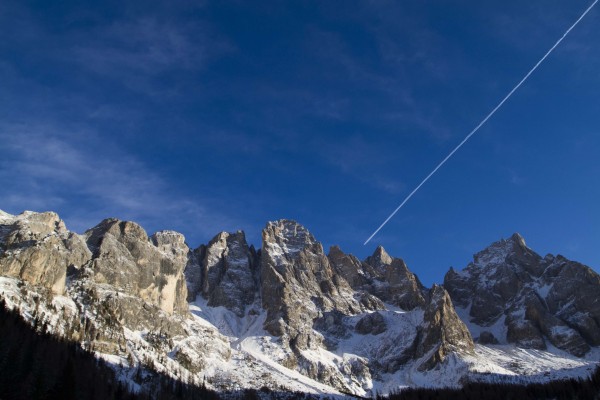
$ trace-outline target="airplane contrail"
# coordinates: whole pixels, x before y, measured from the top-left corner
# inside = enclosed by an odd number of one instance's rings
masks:
[[[586,15],[595,5],[599,0],[595,0],[571,26],[567,30],[558,40],[531,69],[519,82],[500,102],[463,140],[424,178],[421,182],[402,202],[385,220],[364,243],[363,245],[367,244],[389,221],[405,204],[410,199],[453,155],[458,150],[488,121],[495,113],[530,76],[563,40],[570,32]]]

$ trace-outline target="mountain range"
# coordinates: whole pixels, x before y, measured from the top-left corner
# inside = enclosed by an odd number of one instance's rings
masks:
[[[334,396],[370,396],[404,387],[457,387],[469,382],[542,382],[569,377],[588,377],[600,360],[600,276],[589,267],[557,255],[540,256],[529,248],[519,233],[500,240],[474,255],[473,261],[461,271],[449,269],[442,285],[424,286],[401,258],[391,257],[381,246],[363,261],[333,245],[327,252],[306,228],[293,220],[269,221],[263,230],[260,249],[247,244],[244,232],[218,233],[209,243],[190,249],[180,232],[162,231],[149,235],[137,223],[109,218],[80,235],[69,230],[55,212],[25,212],[16,216],[0,211],[0,295],[7,307],[18,312],[32,327],[72,342],[106,360],[133,392],[151,384],[151,371],[222,392],[264,387],[279,391],[293,391]]]

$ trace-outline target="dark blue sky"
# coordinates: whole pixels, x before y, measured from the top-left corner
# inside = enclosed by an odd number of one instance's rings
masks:
[[[139,221],[147,230],[174,229],[184,233],[191,247],[206,242],[220,230],[245,230],[251,242],[260,246],[260,231],[268,220],[291,218],[303,223],[327,247],[333,243],[363,259],[380,243],[393,255],[402,257],[427,285],[441,281],[449,266],[464,268],[475,251],[518,230],[534,250],[561,254],[597,268],[600,264],[600,9],[593,10],[501,110],[413,198],[366,247],[362,243],[424,176],[489,112],[591,3],[586,0],[484,1],[413,1],[249,2],[231,1],[99,2],[95,3],[3,1],[0,7],[0,207],[9,212],[56,210],[70,228],[81,232],[109,216]]]

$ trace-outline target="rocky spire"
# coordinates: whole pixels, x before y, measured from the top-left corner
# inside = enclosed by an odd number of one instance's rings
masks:
[[[449,354],[456,352],[463,354],[472,352],[474,348],[474,344],[470,333],[468,329],[460,319],[456,313],[449,295],[445,289],[437,284],[431,288],[429,301],[425,308],[422,327],[422,334],[416,350],[416,358],[424,357],[425,359],[418,368],[421,370],[428,370],[433,368],[440,363],[444,361]]]
[[[338,246],[331,246],[329,251],[328,258],[331,265],[341,277],[343,277],[349,284],[353,288],[359,288],[366,284],[369,278],[363,269],[362,263],[353,255],[344,253]]]
[[[233,311],[240,317],[244,315],[246,306],[252,304],[257,293],[258,286],[256,280],[257,257],[254,248],[248,246],[243,230],[232,233],[222,232],[215,236],[203,250],[203,254],[200,261],[201,275],[201,295],[207,299],[210,306],[223,306]]]
[[[391,264],[393,260],[391,256],[386,252],[383,246],[379,245],[375,250],[373,254],[365,259],[365,262],[377,271],[381,273],[385,270],[385,267]]]
[[[410,310],[425,303],[427,291],[416,276],[408,268],[406,264],[402,259],[389,256],[382,246],[378,246],[372,256],[366,258],[364,262],[371,270],[375,272],[369,291],[386,302],[402,308],[406,310]]]

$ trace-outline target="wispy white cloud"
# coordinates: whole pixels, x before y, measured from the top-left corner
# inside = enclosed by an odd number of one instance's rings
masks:
[[[169,21],[161,21],[154,17],[141,17],[137,19],[115,21],[107,25],[102,25],[85,34],[90,38],[75,45],[66,51],[71,52],[74,58],[83,68],[102,76],[117,80],[132,89],[148,94],[163,95],[178,88],[172,86],[168,88],[157,85],[156,78],[167,72],[172,73],[177,72],[202,71],[209,62],[233,50],[233,46],[225,39],[219,36],[207,26],[199,23],[189,24],[182,23],[176,24]]]
[[[135,221],[152,229],[177,229],[203,236],[213,234],[224,229],[237,229],[242,225],[240,221],[222,213],[209,205],[214,199],[190,197],[174,188],[157,171],[113,145],[104,143],[91,132],[82,131],[78,134],[47,126],[23,125],[0,126],[1,160],[0,181],[3,189],[0,195],[0,207],[16,213],[24,209],[44,210],[48,209],[63,210],[62,215],[72,229],[81,231],[94,225],[101,219],[112,216]]]
[[[591,1],[581,0],[567,3],[559,2],[545,2],[517,3],[519,10],[503,7],[491,16],[489,23],[490,33],[500,41],[507,44],[516,49],[529,53],[533,52],[534,57],[543,52],[545,47],[556,41],[565,29],[590,5]],[[568,53],[569,58],[576,61],[577,68],[583,69],[587,67],[596,68],[600,63],[600,57],[595,45],[597,36],[593,19],[598,17],[599,10],[592,9],[586,19],[572,32],[567,40],[557,49],[556,54]]]
[[[338,140],[334,142],[319,139],[312,145],[323,159],[343,173],[359,181],[379,190],[392,194],[399,194],[407,187],[393,172],[394,158],[400,157],[400,154],[391,154],[382,148],[382,144],[366,140],[360,135],[354,135],[344,140]]]
[[[412,94],[410,89],[406,84],[405,75],[402,68],[387,70],[376,69],[367,62],[368,57],[354,51],[350,43],[339,33],[313,27],[307,30],[306,51],[313,54],[316,59],[321,61],[327,68],[321,73],[331,81],[342,81],[351,86],[358,85],[362,88],[367,87],[371,90],[381,92],[393,97],[397,103],[408,103],[412,101]],[[374,39],[379,38],[375,35]]]
[[[524,185],[527,181],[527,179],[521,174],[517,171],[513,169],[509,168],[507,171],[509,178],[509,182],[514,185],[516,186],[520,186]]]
[[[64,25],[62,29],[56,29],[24,4],[12,3],[0,10],[0,35],[5,38],[5,42],[36,54],[36,58],[42,60],[49,65],[49,70],[60,68],[70,72],[69,83],[85,88],[94,86],[98,79],[116,82],[133,91],[149,96],[172,96],[187,88],[185,75],[202,73],[211,62],[234,50],[233,45],[206,21],[200,18],[191,19],[177,16],[185,14],[187,6],[170,2],[172,6],[163,11],[159,8],[135,12],[127,11],[128,7],[120,7],[118,16],[107,18],[93,12],[85,12],[75,7],[71,8],[57,20],[56,25]]]
[[[197,25],[189,26],[183,26],[159,21],[155,18],[146,17],[134,20],[118,21],[98,28],[90,33],[91,38],[90,42],[75,46],[75,53],[80,57],[79,61],[89,68],[103,74],[120,74],[141,73],[147,75],[154,75],[169,69],[201,69],[211,57],[231,47],[223,39],[217,38],[205,27]]]
[[[442,123],[441,111],[432,107],[426,110],[414,106],[409,109],[403,109],[383,115],[382,117],[387,120],[400,126],[411,126],[419,134],[425,134],[430,138],[434,140],[436,144],[445,144],[455,136],[448,126]],[[424,111],[428,111],[429,115],[424,115]]]

